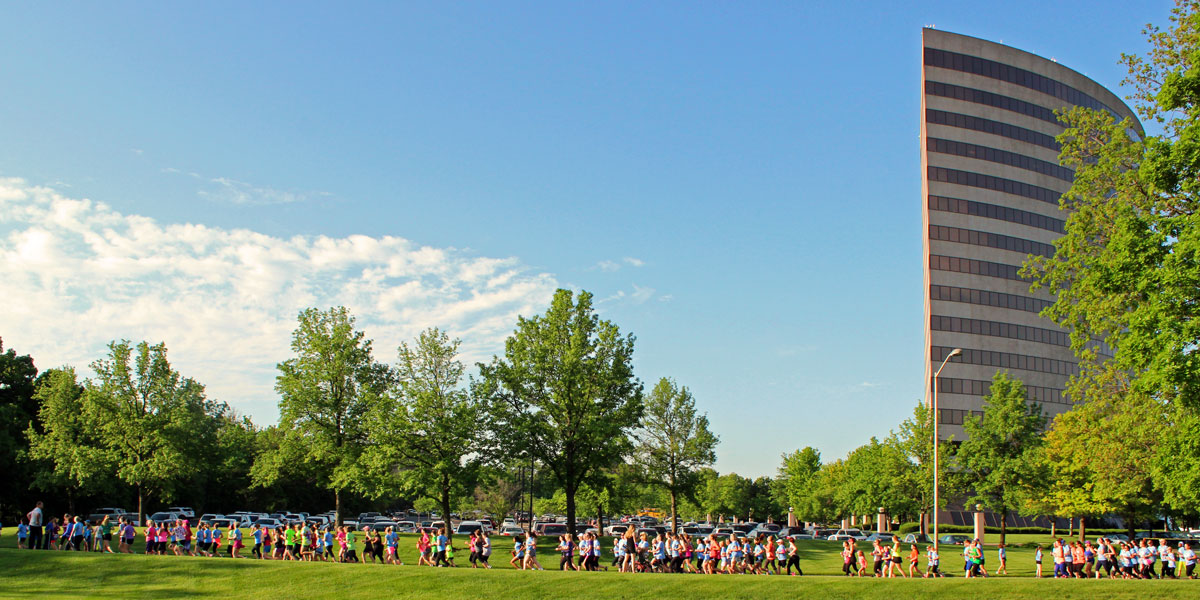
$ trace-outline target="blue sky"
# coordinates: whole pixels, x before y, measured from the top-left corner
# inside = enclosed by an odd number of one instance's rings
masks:
[[[0,269],[8,305],[0,317],[4,345],[35,356],[41,369],[68,363],[82,368],[114,338],[163,340],[179,369],[261,423],[274,422],[273,365],[287,356],[287,337],[300,306],[345,304],[355,310],[382,360],[394,360],[395,344],[432,324],[463,338],[468,361],[498,352],[517,315],[540,312],[555,286],[591,290],[603,315],[637,336],[637,372],[648,385],[667,375],[690,387],[721,437],[718,470],[773,475],[781,453],[811,444],[829,460],[896,426],[922,395],[922,320],[919,129],[920,31],[924,25],[998,41],[1056,59],[1113,89],[1123,79],[1118,53],[1143,51],[1142,24],[1166,22],[1170,2],[518,3],[10,3],[0,10],[0,71],[5,91],[0,120]]]

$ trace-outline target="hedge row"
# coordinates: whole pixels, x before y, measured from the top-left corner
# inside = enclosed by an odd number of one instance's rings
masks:
[[[1050,535],[1052,529],[1041,527],[1008,527],[1005,532],[1011,534],[1039,534]],[[939,524],[939,533],[974,533],[974,526]],[[900,534],[905,534],[919,531],[920,525],[916,522],[904,522],[895,531]],[[1090,534],[1119,533],[1125,533],[1126,529],[1093,528],[1089,527],[1085,530]],[[1000,533],[1000,527],[986,527],[986,533]],[[1057,528],[1054,533],[1065,535],[1066,528]]]

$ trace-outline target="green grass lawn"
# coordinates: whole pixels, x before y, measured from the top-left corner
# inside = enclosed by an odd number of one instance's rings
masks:
[[[512,540],[495,537],[493,562],[497,568],[490,571],[403,566],[361,565],[134,555],[110,555],[76,552],[17,551],[12,538],[6,535],[0,553],[0,596],[179,598],[338,598],[480,598],[501,596],[506,600],[526,598],[635,598],[653,600],[664,598],[883,598],[897,600],[916,596],[960,599],[969,594],[982,598],[1129,598],[1168,594],[1174,597],[1186,597],[1200,589],[1200,581],[1083,581],[1032,579],[1031,551],[1013,551],[1013,576],[974,580],[957,577],[938,580],[887,580],[840,577],[839,544],[827,542],[806,542],[800,549],[806,577],[597,573],[521,572],[507,567],[507,552]],[[416,563],[411,535],[401,556],[408,566]],[[544,552],[545,567],[557,568],[554,552]],[[946,566],[956,565],[956,560],[943,560]]]

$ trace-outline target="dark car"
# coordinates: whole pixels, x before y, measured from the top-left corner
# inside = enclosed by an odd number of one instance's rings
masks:
[[[949,534],[939,537],[939,544],[947,545],[957,545],[972,540],[972,536],[960,534]]]

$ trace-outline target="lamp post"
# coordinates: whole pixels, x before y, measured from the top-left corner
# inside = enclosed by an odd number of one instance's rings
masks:
[[[939,442],[938,426],[939,422],[938,405],[938,378],[941,372],[951,357],[961,355],[963,349],[955,347],[945,358],[935,373],[933,384],[933,400],[932,404],[933,432],[933,466],[934,470],[933,477],[933,543],[938,544],[938,539],[939,472],[938,468]]]

